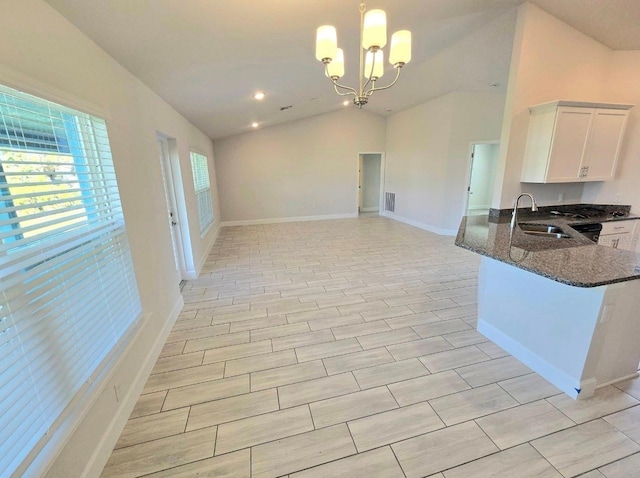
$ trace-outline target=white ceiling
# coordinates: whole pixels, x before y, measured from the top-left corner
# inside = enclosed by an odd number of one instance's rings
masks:
[[[271,0],[262,2],[241,0],[45,0],[212,139],[249,131],[254,120],[264,127],[344,108],[314,55],[315,28],[322,24],[334,24],[338,30],[338,40],[347,57],[347,74],[342,82],[353,86],[356,82],[359,25],[358,0]],[[515,7],[521,0],[369,0],[368,8],[383,8],[387,13],[389,33],[399,29],[410,29],[413,34],[413,60],[403,70],[398,84],[390,90],[375,93],[366,109],[377,114],[388,115],[454,90],[503,91],[507,81],[515,19]],[[640,49],[640,0],[532,0],[535,4],[614,49]],[[258,102],[251,97],[259,89],[268,93],[265,100]],[[389,65],[383,84],[394,72]],[[280,111],[280,107],[290,105],[291,109]]]

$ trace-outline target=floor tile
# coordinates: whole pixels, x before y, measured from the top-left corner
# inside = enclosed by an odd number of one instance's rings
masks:
[[[216,349],[220,347],[245,343],[250,341],[250,331],[245,331],[232,334],[221,335],[199,339],[195,339],[187,340],[183,353],[188,353],[192,352],[212,349]]]
[[[360,313],[366,322],[373,321],[385,319],[388,319],[405,316],[413,314],[412,310],[405,306],[389,307],[385,305],[386,308],[382,308],[373,310],[364,311]]]
[[[389,391],[385,386],[373,389],[354,393],[312,403],[310,405],[313,421],[316,429],[325,427],[375,414],[393,409],[398,408],[398,405]]]
[[[418,436],[392,445],[393,450],[407,478],[422,477],[483,457],[499,450],[474,422],[468,422],[455,426]]]
[[[255,342],[251,342],[243,344],[223,347],[205,351],[205,355],[203,361],[206,364],[218,362],[263,354],[273,352],[272,347],[271,340],[264,340],[266,341]]]
[[[459,392],[455,394],[435,399],[429,401],[437,413],[448,426],[452,425],[500,411],[518,405],[517,402],[496,384],[492,384],[470,390]]]
[[[296,348],[295,351],[299,362],[304,362],[331,357],[361,351],[362,349],[356,338],[350,338],[348,339],[338,340],[331,342],[314,345],[304,346]]]
[[[360,324],[350,325],[332,328],[333,334],[337,340],[382,332],[390,331],[391,329],[384,320]]]
[[[574,422],[568,418],[545,400],[541,400],[476,419],[476,422],[494,442],[501,449],[506,449],[561,430],[574,426]]]
[[[572,477],[609,463],[640,451],[640,446],[615,429],[614,427],[603,420],[598,419],[591,422],[580,425],[531,442],[538,452],[542,454],[564,477]]]
[[[181,354],[187,341],[180,341],[182,342],[177,342],[165,344],[162,349],[159,356],[160,358],[165,357]]]
[[[470,346],[427,355],[418,358],[433,374],[440,371],[448,370],[490,360],[490,357],[475,346]]]
[[[290,313],[286,315],[288,323],[304,322],[319,319],[323,319],[328,318],[337,317],[341,315],[336,307],[332,307],[309,311],[294,313]]]
[[[632,396],[640,401],[640,376],[635,378],[619,382],[614,385],[621,390]]]
[[[228,360],[225,364],[224,372],[226,377],[234,376],[283,366],[296,364],[296,355],[294,350],[289,349],[283,351],[263,354],[259,356],[259,359],[253,356],[234,360]]]
[[[308,406],[301,406],[284,410],[280,410],[219,425],[216,443],[215,454],[220,455],[240,449],[310,431],[314,429]]]
[[[393,358],[385,348],[380,348],[352,353],[323,359],[324,365],[328,374],[331,375],[377,365],[393,362]]]
[[[420,338],[411,328],[403,328],[405,329],[400,329],[357,337],[358,341],[365,350],[384,346],[413,341]]]
[[[250,478],[250,470],[251,466],[249,449],[246,449],[216,457],[209,458],[173,468],[149,475],[144,478],[191,478],[196,476],[201,477],[230,478]]]
[[[251,391],[253,392],[304,381],[326,376],[327,372],[322,361],[314,361],[280,367],[262,371],[251,373]]]
[[[288,323],[285,315],[280,315],[278,316],[264,317],[260,318],[231,323],[230,326],[230,332],[233,333],[245,331],[250,331],[267,327],[271,327],[281,325],[285,325]]]
[[[150,441],[157,439],[179,434],[184,432],[189,414],[189,407],[128,420],[114,448],[117,449]]]
[[[173,329],[167,339],[167,343],[182,341],[188,341],[194,339],[201,339],[228,334],[230,328],[228,324],[224,324],[222,325],[209,326],[198,328],[193,328],[178,330]],[[206,320],[211,320],[207,318]]]
[[[308,321],[308,325],[312,331],[323,330],[331,328],[362,323],[364,323],[364,320],[360,314],[354,314],[352,315],[331,317],[327,318],[315,319]]]
[[[387,348],[394,358],[394,359],[398,361],[448,350],[454,347],[441,337],[431,337],[429,338],[417,340],[410,342],[388,346]]]
[[[430,323],[413,327],[414,330],[423,338],[438,336],[471,329],[471,327],[463,321],[458,319],[457,319],[443,321]]]
[[[151,372],[151,375],[200,366],[204,356],[204,351],[196,352],[172,356],[159,358],[156,362]]]
[[[495,358],[505,357],[509,355],[506,351],[502,349],[492,342],[482,342],[482,343],[475,345],[490,357]]]
[[[240,375],[242,376],[226,378],[177,388],[172,388],[168,393],[163,406],[163,411],[179,408],[222,398],[249,393],[249,375]]]
[[[456,372],[473,387],[477,387],[519,376],[531,373],[529,368],[513,357],[510,356],[501,358],[462,367],[456,369]]]
[[[456,348],[465,347],[471,345],[488,341],[488,339],[479,333],[475,330],[463,330],[465,331],[457,332],[453,333],[442,336]]]
[[[190,431],[215,425],[275,411],[279,409],[278,395],[275,389],[258,392],[245,394],[232,397],[215,400],[195,405],[191,407],[187,424],[186,431]]]
[[[433,300],[417,303],[408,304],[411,309],[416,313],[431,312],[436,312],[445,309],[452,308],[456,307],[457,309],[458,305],[450,299],[443,299],[441,300]]]
[[[640,406],[634,406],[634,407],[621,411],[605,417],[604,420],[606,421],[630,438],[640,444]]]
[[[144,394],[139,397],[129,418],[131,419],[156,413],[159,413],[166,397],[167,392],[166,390],[147,394]]]
[[[351,372],[342,374],[321,378],[279,387],[278,391],[281,409],[287,408],[295,406],[355,392],[360,390],[356,381]]]
[[[177,435],[119,449],[113,451],[102,473],[102,477],[131,478],[151,473],[213,456],[216,433],[216,427],[205,429]]]
[[[427,402],[414,405],[404,407],[348,422],[348,425],[359,453],[365,451],[439,429],[445,426]]]
[[[606,478],[632,478],[640,476],[640,453],[638,453],[610,464],[601,468],[600,471]]]
[[[537,451],[528,444],[520,446],[480,459],[444,472],[445,478],[487,478],[496,477],[539,478],[562,478],[562,475],[555,470]]]
[[[446,371],[439,373],[391,384],[388,387],[400,405],[404,406],[459,392],[471,388],[466,382],[453,371]]]
[[[521,403],[527,403],[562,393],[562,392],[535,372],[529,374],[498,382],[499,385],[512,396]]]
[[[629,395],[612,386],[608,386],[595,391],[595,395],[587,399],[575,400],[565,394],[561,394],[547,399],[547,401],[553,405],[578,424],[597,418],[640,404],[640,402]]]
[[[404,478],[404,475],[393,453],[389,447],[385,447],[345,458],[289,475],[290,478],[346,478],[365,477]]]
[[[257,446],[252,449],[252,478],[273,478],[336,460],[357,453],[346,425],[341,424],[333,426]]]
[[[150,393],[202,382],[216,380],[222,378],[224,373],[224,364],[212,364],[189,368],[184,370],[179,370],[151,375],[145,384],[143,393]]]
[[[273,347],[273,351],[277,351],[321,343],[329,342],[336,340],[330,330],[321,330],[319,331],[299,334],[286,337],[280,337],[272,339]]]
[[[353,373],[361,389],[366,389],[389,384],[430,374],[418,359],[414,358],[407,360],[374,366],[356,370]]]
[[[441,319],[431,312],[426,312],[422,313],[412,313],[411,315],[407,315],[390,319],[385,319],[385,322],[393,329],[409,327],[413,326],[426,324],[441,321]]]
[[[301,323],[282,325],[253,330],[250,332],[251,336],[251,341],[259,341],[278,337],[282,337],[310,332],[310,330],[307,323],[301,322]]]

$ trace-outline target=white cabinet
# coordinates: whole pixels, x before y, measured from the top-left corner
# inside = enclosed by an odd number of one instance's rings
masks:
[[[552,183],[613,180],[629,112],[631,105],[591,103],[564,101],[556,101],[530,107],[530,119],[521,182],[540,183]]]
[[[632,251],[636,250],[637,232],[634,231],[637,227],[637,220],[629,220],[625,221],[615,221],[604,223],[603,228],[599,236],[598,245],[601,245],[626,250]]]

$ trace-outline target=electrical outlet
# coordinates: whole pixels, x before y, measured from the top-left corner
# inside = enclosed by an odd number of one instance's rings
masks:
[[[114,385],[114,389],[116,401],[118,404],[122,395],[121,391],[121,387],[119,384],[115,384],[117,385]]]

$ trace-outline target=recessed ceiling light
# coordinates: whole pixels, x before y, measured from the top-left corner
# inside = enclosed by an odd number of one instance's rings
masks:
[[[250,125],[254,128],[258,128],[259,124],[260,123],[254,122]]]
[[[346,106],[348,106],[350,102],[348,100],[344,100],[346,101],[343,101],[343,105]]]
[[[254,99],[259,100],[261,100],[265,98],[265,93],[261,91],[254,93]]]

